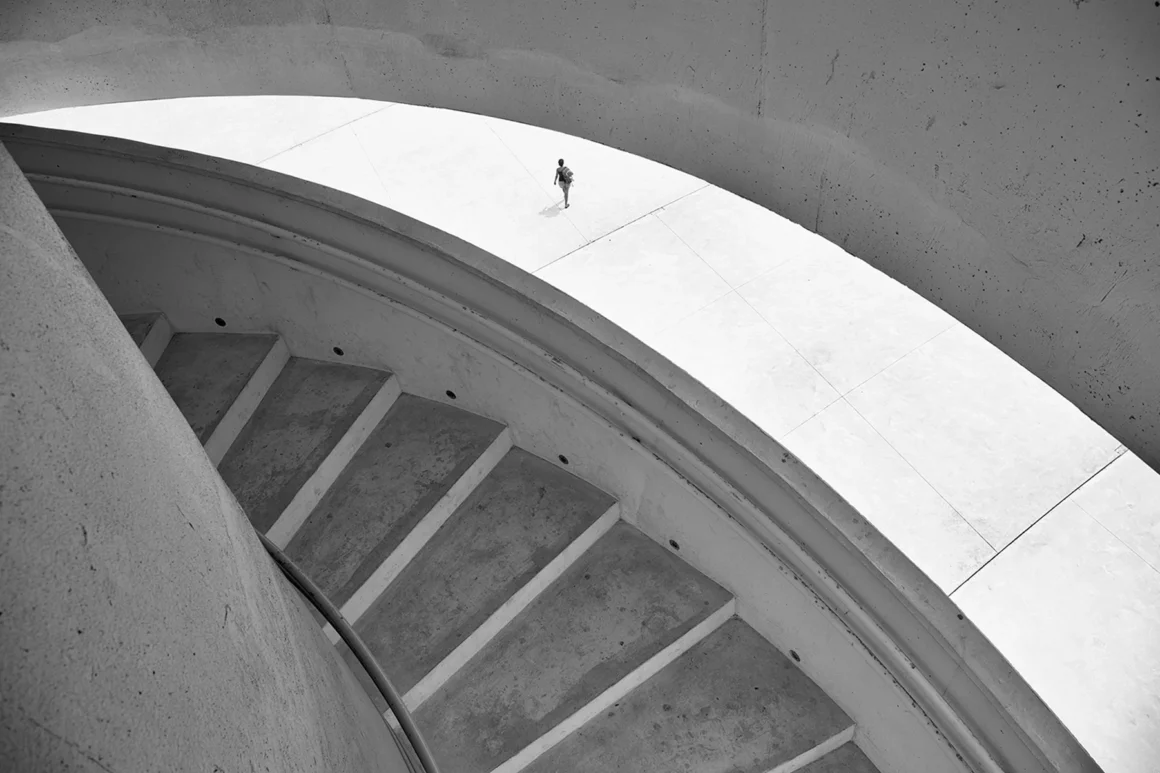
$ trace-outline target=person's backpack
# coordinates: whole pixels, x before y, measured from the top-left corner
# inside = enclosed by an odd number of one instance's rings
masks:
[[[560,179],[566,184],[571,185],[573,181],[573,172],[566,166],[560,167],[559,173]]]

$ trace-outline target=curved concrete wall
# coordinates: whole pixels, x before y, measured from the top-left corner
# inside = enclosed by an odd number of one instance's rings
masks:
[[[180,413],[4,148],[0,146],[0,460],[0,710],[0,771],[119,770],[404,772],[406,765],[369,699],[260,545],[250,525]]]
[[[1008,663],[946,596],[867,521],[783,447],[671,363],[583,305],[482,250],[399,213],[321,186],[245,165],[116,139],[12,126],[0,134],[116,309],[162,308],[178,330],[216,331],[215,315],[229,320],[233,330],[279,331],[293,354],[331,360],[338,340],[344,361],[390,370],[408,393],[442,400],[450,387],[458,406],[506,424],[517,446],[547,459],[566,449],[570,471],[615,496],[623,517],[662,544],[674,540],[685,560],[736,594],[740,616],[782,650],[808,653],[800,667],[858,722],[861,748],[874,750],[880,769],[900,771],[1096,771],[1097,765]]]
[[[210,94],[285,93],[368,97],[468,110],[569,132],[667,163],[756,201],[831,239],[951,312],[1065,395],[1152,465],[1160,469],[1160,268],[1152,258],[1160,233],[1160,130],[1150,132],[1160,101],[1160,7],[1151,2],[887,0],[870,3],[681,0],[570,4],[523,0],[472,5],[425,0],[384,4],[355,0],[274,0],[229,10],[180,2],[27,0],[0,9],[0,114],[98,102]]]

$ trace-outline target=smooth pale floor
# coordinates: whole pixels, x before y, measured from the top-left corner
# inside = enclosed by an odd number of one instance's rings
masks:
[[[345,99],[256,97],[178,100],[70,109],[10,120],[118,136],[240,160],[315,181],[383,204],[457,235],[545,279],[639,337],[735,406],[824,477],[952,597],[1031,683],[1109,773],[1150,773],[1160,768],[1160,477],[1043,383],[937,308],[836,246],[768,211],[672,169],[579,139],[509,122],[440,110]],[[551,185],[556,158],[563,156],[576,175],[571,208],[564,212],[560,190]]]

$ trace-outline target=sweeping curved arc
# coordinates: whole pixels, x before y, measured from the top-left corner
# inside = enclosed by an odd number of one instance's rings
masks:
[[[836,493],[777,442],[661,357],[603,318],[535,278],[458,239],[378,205],[264,170],[130,143],[63,133],[7,127],[0,135],[54,212],[124,221],[228,242],[392,300],[463,334],[531,372],[642,443],[663,463],[727,514],[795,573],[915,702],[970,767],[977,770],[1060,771],[1099,770],[1082,748],[1003,658],[940,590]]]

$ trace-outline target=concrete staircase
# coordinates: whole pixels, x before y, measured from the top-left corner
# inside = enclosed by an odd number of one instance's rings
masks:
[[[253,523],[305,570],[350,620],[404,696],[444,773],[745,772],[867,773],[876,769],[852,741],[856,730],[850,718],[783,653],[737,617],[732,595],[683,561],[678,544],[660,545],[624,521],[613,498],[570,473],[568,458],[542,459],[514,446],[507,427],[456,407],[452,391],[440,402],[403,393],[391,373],[340,362],[295,357],[276,334],[175,333],[161,312],[121,317]],[[344,654],[374,700],[382,701],[348,652]]]

